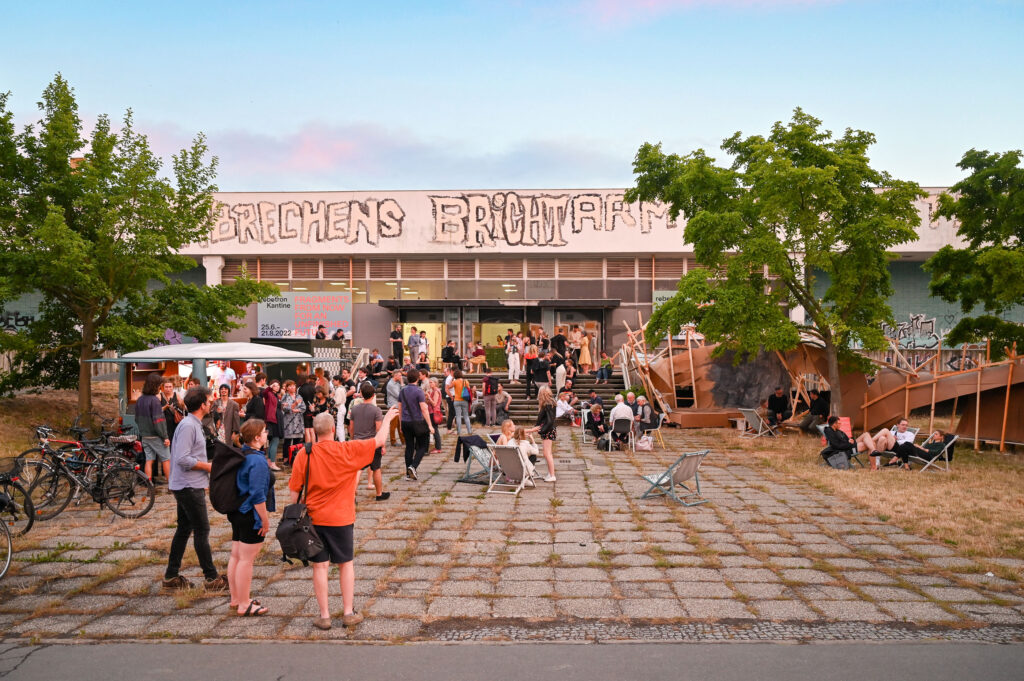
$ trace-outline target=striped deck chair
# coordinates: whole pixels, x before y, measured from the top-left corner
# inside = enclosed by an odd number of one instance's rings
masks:
[[[639,498],[643,499],[656,496],[666,496],[686,506],[692,506],[705,503],[709,500],[701,498],[699,475],[699,467],[710,450],[701,450],[683,454],[661,474],[641,476],[650,484],[650,488]],[[695,484],[695,489],[691,490],[685,483],[692,479]],[[681,488],[686,492],[680,495],[676,489]],[[686,501],[694,497],[699,497],[696,501]]]

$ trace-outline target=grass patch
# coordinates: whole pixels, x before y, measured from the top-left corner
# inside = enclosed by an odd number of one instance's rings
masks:
[[[557,508],[563,505],[563,500],[557,497],[552,497],[549,501],[552,508]]]
[[[990,449],[974,452],[969,441],[959,441],[950,473],[914,470],[910,475],[888,468],[877,472],[859,468],[851,472],[837,471],[819,465],[820,438],[789,433],[775,440],[759,439],[755,442],[741,439],[733,432],[722,429],[713,431],[722,441],[723,449],[739,450],[743,455],[765,464],[765,474],[780,482],[797,478],[819,490],[862,506],[881,522],[888,522],[897,515],[908,532],[932,538],[955,549],[963,555],[1024,558],[1024,498],[1019,491],[1024,488],[1024,457],[1000,454]],[[928,416],[911,415],[911,425],[927,430]],[[901,509],[914,509],[913,513],[892,514],[896,502]],[[946,428],[948,420],[935,426]]]

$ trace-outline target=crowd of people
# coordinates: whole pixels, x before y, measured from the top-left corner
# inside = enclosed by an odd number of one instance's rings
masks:
[[[136,418],[146,460],[145,473],[152,478],[162,474],[177,505],[177,521],[162,582],[166,590],[194,588],[181,573],[183,555],[190,540],[195,548],[206,591],[229,593],[229,606],[240,616],[263,616],[270,610],[251,594],[252,566],[272,526],[271,515],[276,511],[275,474],[289,474],[288,487],[293,504],[304,485],[308,485],[304,502],[325,549],[313,559],[313,588],[320,611],[313,625],[326,629],[332,625],[327,596],[329,565],[339,566],[344,625],[351,626],[363,619],[353,608],[353,531],[356,495],[363,474],[376,502],[389,499],[381,471],[386,446],[403,447],[405,481],[417,482],[423,457],[443,450],[442,429],[457,436],[474,434],[471,416],[476,402],[483,405],[478,418],[482,426],[500,428],[498,443],[520,446],[533,463],[543,458],[547,469],[541,480],[556,482],[554,446],[560,423],[579,424],[584,410],[589,418],[585,426],[600,437],[618,414],[631,419],[641,431],[651,428],[655,416],[643,397],[617,395],[617,405],[606,420],[602,398],[594,390],[581,399],[572,388],[579,372],[597,372],[600,382],[609,380],[611,364],[604,352],[596,362],[591,356],[592,338],[575,327],[569,336],[538,334],[537,338],[511,332],[499,342],[507,353],[510,384],[525,379],[527,399],[537,400],[537,415],[533,427],[516,426],[508,417],[513,398],[478,347],[464,362],[450,342],[442,350],[443,371],[432,377],[429,363],[430,349],[425,332],[412,328],[407,339],[398,326],[392,335],[392,355],[386,359],[374,349],[367,365],[353,374],[345,368],[332,377],[320,367],[291,379],[271,378],[259,371],[238,376],[231,366],[213,364],[207,386],[190,377],[181,388],[158,372],[147,376],[136,404]],[[230,558],[223,574],[215,565],[209,541],[210,525],[207,503],[214,444],[235,447],[244,458],[235,481],[241,504],[226,514],[232,529]],[[480,373],[471,383],[469,373]]]

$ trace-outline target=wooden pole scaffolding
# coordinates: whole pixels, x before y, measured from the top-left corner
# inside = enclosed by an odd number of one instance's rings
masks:
[[[692,331],[691,327],[687,327],[686,339],[688,360],[690,372],[692,393],[693,393],[693,402],[692,406],[694,409],[698,408],[698,399],[697,388],[695,378],[695,367],[692,352],[691,335]]]
[[[981,383],[982,373],[985,367],[983,364],[976,369],[977,374],[976,393],[975,416],[974,439],[974,450],[979,452],[980,405],[981,401]]]
[[[1016,342],[1014,342],[1011,349],[1007,349],[1007,353],[1012,361],[1009,365],[1008,370],[1008,376],[1004,402],[1004,408],[1002,420],[999,450],[1002,453],[1005,449],[1005,439],[1008,417],[1008,411],[1012,386],[1014,369],[1017,357],[1016,350]]]
[[[667,335],[668,347],[668,353],[670,374],[669,387],[671,391],[673,408],[678,408],[678,400],[675,388],[675,376],[673,350],[672,336],[671,329]]]

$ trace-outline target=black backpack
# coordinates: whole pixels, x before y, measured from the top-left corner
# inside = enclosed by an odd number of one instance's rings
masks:
[[[302,489],[296,503],[284,507],[276,532],[276,536],[282,550],[282,561],[290,563],[292,558],[302,561],[303,566],[308,566],[309,559],[321,552],[325,546],[316,532],[311,518],[308,514],[306,504],[302,503],[307,493],[311,461],[312,443],[304,443],[307,456],[305,478]]]
[[[211,503],[214,509],[220,513],[225,514],[238,510],[243,500],[237,486],[237,476],[239,468],[245,460],[245,455],[238,449],[216,439],[212,444],[212,456],[209,493]]]

